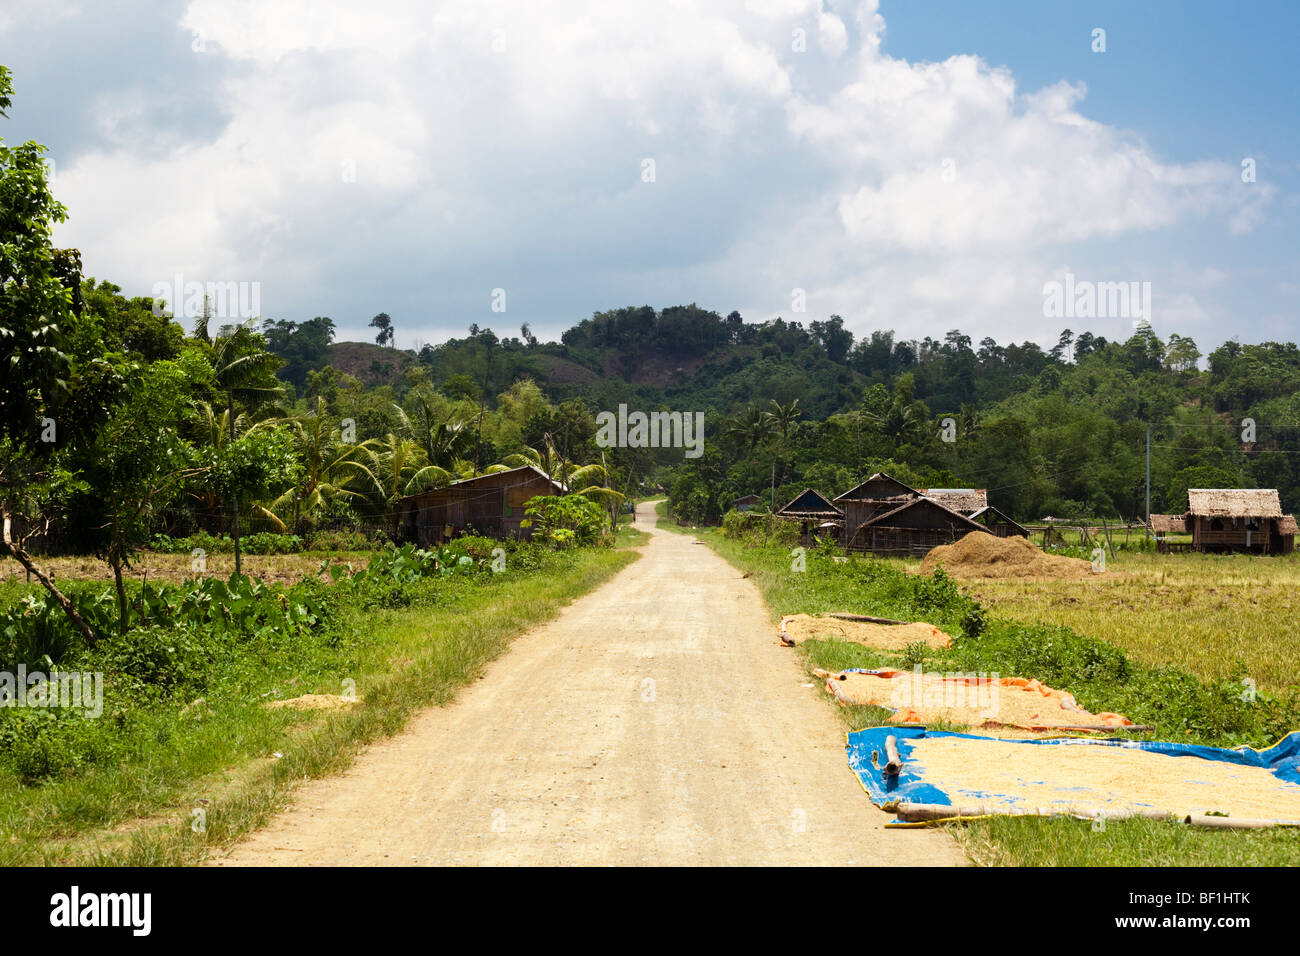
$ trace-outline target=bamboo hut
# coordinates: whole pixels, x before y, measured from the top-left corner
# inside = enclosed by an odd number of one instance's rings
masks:
[[[425,545],[442,542],[463,534],[478,534],[499,539],[531,537],[533,528],[521,526],[526,501],[536,496],[563,495],[566,488],[533,465],[525,466],[457,481],[447,486],[400,498],[396,508],[401,535],[406,540]]]
[[[824,537],[829,536],[838,540],[843,527],[844,513],[823,495],[811,488],[806,488],[775,513],[777,517],[800,521],[800,541],[805,544],[811,543],[814,534]]]
[[[1294,517],[1283,513],[1277,489],[1189,489],[1186,526],[1193,534],[1192,548],[1204,552],[1237,552],[1257,554],[1283,554],[1293,552],[1296,532]]]

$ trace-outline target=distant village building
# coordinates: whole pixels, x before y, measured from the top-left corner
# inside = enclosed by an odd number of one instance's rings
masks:
[[[502,539],[531,537],[533,527],[521,527],[526,502],[537,495],[565,495],[565,487],[534,466],[525,466],[458,481],[444,487],[404,497],[399,500],[396,507],[400,536],[405,540],[424,545],[439,543],[463,534],[472,533]]]
[[[985,489],[918,489],[919,494],[932,499],[952,510],[969,517],[976,512],[988,507],[987,493]]]
[[[807,488],[776,512],[776,516],[799,521],[801,541],[806,544],[811,542],[814,535],[820,538],[838,540],[841,533],[844,513],[824,496],[812,488]]]
[[[744,512],[752,511],[761,508],[762,502],[761,497],[755,494],[748,494],[735,499],[732,503],[732,508]]]
[[[844,545],[851,550],[863,550],[878,554],[922,556],[936,546],[950,543],[972,531],[989,532],[987,528],[963,514],[883,473],[877,473],[832,501],[844,512]],[[965,492],[961,503],[974,501],[974,492]]]
[[[1283,513],[1277,489],[1188,489],[1188,510],[1182,515],[1151,514],[1148,526],[1157,540],[1157,550],[1164,553],[1186,550],[1205,552],[1234,552],[1260,554],[1286,554],[1294,551],[1295,539],[1300,530],[1294,517]],[[1167,539],[1170,535],[1191,533],[1191,542],[1174,542]]]

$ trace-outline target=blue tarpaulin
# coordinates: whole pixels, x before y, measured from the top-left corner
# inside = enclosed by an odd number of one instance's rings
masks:
[[[928,738],[954,738],[1038,747],[1109,747],[1139,750],[1173,756],[1222,762],[1266,769],[1281,781],[1300,786],[1300,731],[1293,732],[1271,747],[1261,751],[1245,747],[1230,749],[1169,742],[1089,738],[1007,739],[902,727],[876,727],[848,734],[848,762],[874,804],[888,808],[901,804],[955,805],[950,795],[924,779],[924,767],[911,758],[916,741]],[[904,768],[896,777],[883,773],[886,736],[895,736]],[[960,795],[960,802],[968,805],[972,800],[972,793]],[[997,794],[977,795],[995,800],[999,799]]]

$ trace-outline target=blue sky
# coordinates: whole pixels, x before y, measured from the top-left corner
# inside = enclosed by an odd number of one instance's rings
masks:
[[[1201,2],[1087,3],[759,0],[623,5],[574,0],[545,5],[510,0],[386,1],[363,7],[341,0],[137,0],[106,6],[55,0],[12,0],[0,14],[0,61],[14,69],[18,95],[5,141],[35,138],[51,146],[57,194],[72,212],[57,238],[82,250],[87,271],[141,295],[173,280],[257,283],[262,314],[285,319],[332,315],[346,337],[366,337],[369,316],[389,311],[403,347],[461,334],[471,321],[510,336],[526,321],[546,338],[594,311],[628,304],[696,302],[755,321],[778,316],[807,322],[837,312],[859,336],[880,327],[914,338],[960,328],[973,336],[1054,343],[1061,322],[1043,316],[1043,285],[1069,274],[1094,283],[1151,282],[1155,331],[1191,335],[1207,351],[1227,338],[1293,340],[1300,283],[1300,145],[1294,39],[1300,32],[1300,4],[1276,2],[1236,9]],[[1125,315],[1070,322],[1114,338],[1132,328]],[[1257,182],[1240,182],[1242,158],[1255,159]],[[1095,27],[1106,30],[1106,52],[1090,50]],[[506,290],[506,313],[491,311],[494,289]]]

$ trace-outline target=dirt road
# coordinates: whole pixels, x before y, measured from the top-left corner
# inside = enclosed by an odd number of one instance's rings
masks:
[[[569,606],[555,621],[522,637],[449,705],[424,711],[400,735],[366,749],[345,774],[301,785],[291,808],[212,863],[221,865],[602,864],[774,864],[943,865],[965,861],[952,839],[937,831],[883,831],[887,815],[873,808],[845,763],[842,728],[832,708],[806,680],[792,649],[780,647],[757,589],[707,547],[669,531],[655,531],[641,558],[603,586]],[[644,529],[655,522],[652,508],[642,504],[637,520]]]

